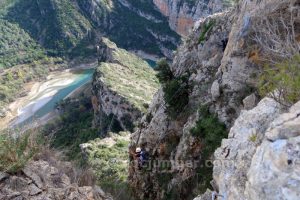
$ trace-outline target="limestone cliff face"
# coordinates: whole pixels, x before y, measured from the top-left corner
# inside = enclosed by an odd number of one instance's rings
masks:
[[[219,0],[198,0],[194,1],[186,0],[152,0],[157,7],[163,14],[169,18],[169,23],[171,28],[181,35],[187,36],[190,30],[193,26],[195,22],[201,18],[204,18],[214,13],[219,12],[224,8],[224,3]]]
[[[239,199],[260,200],[287,199],[294,200],[299,199],[300,195],[299,187],[300,185],[300,177],[297,173],[300,167],[299,160],[300,136],[299,131],[300,121],[299,117],[300,109],[300,102],[297,103],[287,111],[283,110],[280,104],[269,98],[264,98],[256,107],[248,111],[243,111],[234,124],[229,133],[228,139],[223,139],[221,147],[215,151],[215,158],[213,172],[214,183],[216,192],[224,199]],[[196,198],[193,200],[205,200],[211,199],[212,192],[207,191],[207,193]]]
[[[209,107],[211,113],[216,113],[219,119],[227,125],[228,129],[232,127],[228,139],[223,140],[222,147],[215,152],[211,159],[223,160],[232,157],[233,166],[227,167],[215,165],[213,169],[213,180],[211,188],[227,199],[271,199],[275,196],[275,188],[279,189],[291,181],[298,186],[299,177],[293,173],[299,165],[285,165],[280,168],[279,163],[290,162],[292,161],[282,161],[293,154],[283,153],[291,146],[291,152],[296,152],[299,147],[290,137],[284,136],[285,141],[281,143],[279,135],[273,140],[278,142],[279,146],[273,143],[266,132],[270,125],[282,112],[280,105],[269,99],[265,99],[256,106],[259,100],[256,90],[256,79],[254,74],[259,71],[259,66],[252,57],[255,44],[253,40],[253,24],[264,16],[270,15],[274,12],[286,11],[288,6],[297,6],[296,1],[266,0],[249,1],[244,0],[235,8],[229,11],[212,15],[204,19],[198,20],[184,43],[179,47],[170,67],[175,77],[188,76],[188,85],[193,86],[189,91],[187,106],[174,119],[169,116],[162,88],[155,96],[146,115],[142,118],[140,128],[132,136],[131,147],[133,151],[136,146],[141,146],[148,150],[152,161],[159,162],[168,162],[172,164],[162,171],[155,165],[141,173],[134,165],[130,165],[129,176],[129,181],[138,199],[162,199],[175,196],[179,199],[190,199],[202,192],[197,191],[201,186],[197,185],[197,174],[205,172],[203,166],[191,165],[181,165],[189,161],[195,162],[201,160],[204,145],[201,139],[191,133],[191,129],[197,124],[197,119],[202,117],[198,109],[199,105],[205,105]],[[291,184],[279,192],[275,199],[297,199],[298,192]],[[256,170],[262,172],[269,168],[267,163],[271,163],[272,169],[265,178],[259,176]],[[268,148],[279,150],[281,157],[271,153]],[[211,192],[207,191],[206,196],[202,196],[197,199],[211,199]],[[282,129],[295,137],[295,129]],[[263,190],[273,192],[273,196],[267,197]],[[269,180],[276,185],[269,185],[264,179]],[[261,194],[254,195],[255,190],[261,191]],[[292,160],[296,159],[297,154],[295,153]],[[261,162],[264,158],[268,158],[265,162]],[[291,191],[291,195],[284,192]],[[251,159],[257,159],[254,163]],[[286,170],[289,166],[291,171]],[[259,185],[264,186],[258,189]],[[204,173],[212,173],[208,171]]]
[[[53,157],[46,160],[29,161],[20,173],[12,175],[1,172],[0,175],[0,199],[9,199],[13,200],[24,199],[37,200],[44,199],[55,200],[68,199],[73,200],[77,199],[88,200],[111,200],[112,198],[104,193],[99,187],[90,185],[88,184],[93,184],[92,182],[88,183],[90,176],[81,177],[76,174],[76,171],[69,162],[62,162]]]
[[[155,96],[146,115],[142,119],[140,129],[132,135],[132,149],[136,146],[142,146],[149,150],[152,160],[159,162],[174,162],[167,173],[163,173],[155,168],[145,172],[147,174],[140,174],[136,168],[132,165],[129,171],[129,179],[138,199],[163,199],[167,196],[173,193],[181,199],[189,199],[197,194],[196,190],[197,167],[183,167],[180,163],[187,161],[195,161],[199,160],[201,148],[201,142],[198,138],[191,135],[190,131],[198,117],[197,111],[199,104],[205,104],[212,101],[210,91],[211,85],[215,79],[215,75],[220,65],[223,54],[222,43],[219,39],[229,34],[233,19],[230,12],[212,15],[201,23],[194,33],[185,41],[184,45],[180,47],[171,67],[174,74],[178,77],[186,73],[190,74],[189,81],[190,85],[195,85],[189,94],[189,102],[183,113],[178,113],[178,117],[175,120],[168,116],[164,100],[164,94],[162,89]],[[216,22],[210,33],[207,33],[207,38],[204,44],[198,44],[198,37],[205,24],[212,20]]]
[[[248,98],[241,102],[247,94],[248,95],[255,90],[258,72],[259,69],[254,57],[257,52],[256,45],[253,41],[255,30],[259,27],[253,27],[255,23],[263,17],[270,15],[275,12],[286,12],[285,10],[291,5],[293,5],[295,1],[277,1],[265,0],[263,1],[241,1],[238,8],[238,12],[235,16],[235,21],[229,36],[227,47],[224,53],[216,78],[211,91],[215,104],[217,112],[222,121],[226,122],[226,124],[232,124],[232,119],[236,119],[240,112],[240,111],[247,103],[252,98]],[[251,100],[255,103],[255,98]]]
[[[100,62],[99,66],[94,74],[92,85],[93,85],[93,95],[92,100],[95,114],[94,125],[97,127],[103,128],[106,119],[109,117],[109,122],[116,119],[124,130],[132,131],[135,123],[142,115],[145,111],[147,106],[150,102],[153,95],[158,90],[158,81],[155,76],[154,70],[143,60],[123,49],[119,49],[114,43],[103,37],[101,44],[98,47],[99,60]],[[110,129],[113,124],[107,124]]]

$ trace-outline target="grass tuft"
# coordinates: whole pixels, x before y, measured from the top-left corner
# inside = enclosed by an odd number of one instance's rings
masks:
[[[45,146],[45,142],[43,138],[37,130],[33,130],[25,133],[19,133],[22,135],[7,133],[2,133],[0,136],[0,171],[11,173],[16,173],[20,171],[27,163],[29,161],[36,155],[41,152],[41,151]]]

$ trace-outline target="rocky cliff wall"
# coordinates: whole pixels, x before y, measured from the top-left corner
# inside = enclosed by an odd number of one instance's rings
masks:
[[[73,200],[77,199],[88,200],[111,200],[112,198],[108,196],[98,187],[93,185],[92,177],[88,173],[80,175],[76,173],[78,172],[73,168],[71,163],[59,161],[56,157],[51,156],[47,156],[47,159],[40,159],[27,163],[23,170],[17,174],[9,174],[2,172],[0,174],[0,198],[3,199],[17,200],[22,199],[38,200],[42,199],[55,200],[68,199]]]
[[[166,104],[164,100],[164,93],[161,88],[154,98],[147,113],[141,120],[141,128],[132,135],[132,142],[131,146],[132,150],[137,146],[142,146],[148,150],[151,156],[151,160],[158,162],[176,163],[168,169],[170,171],[165,172],[155,168],[154,167],[142,174],[132,165],[129,171],[129,179],[138,199],[163,199],[170,195],[174,195],[181,199],[191,199],[197,192],[195,191],[197,183],[196,178],[198,167],[182,167],[181,163],[186,161],[199,162],[201,147],[201,142],[198,138],[191,135],[190,130],[194,125],[198,117],[197,111],[199,106],[212,102],[211,98],[210,89],[212,84],[215,79],[215,75],[221,63],[223,52],[221,38],[225,37],[229,34],[233,19],[231,11],[220,14],[216,14],[204,20],[192,35],[185,41],[184,45],[180,47],[171,67],[175,76],[179,77],[185,74],[190,74],[188,84],[194,86],[189,93],[189,102],[182,112],[177,113],[176,119],[169,116]],[[204,43],[198,43],[198,38],[206,23],[214,20],[215,23],[211,31],[208,33]],[[177,101],[178,97],[174,97],[173,101]]]
[[[179,35],[170,28],[166,17],[162,15],[159,11],[155,9],[155,5],[150,1],[120,0],[99,1],[93,0],[81,1],[77,0],[80,9],[95,26],[101,34],[103,34],[119,46],[128,50],[141,50],[149,54],[163,56],[170,58],[172,57],[172,52],[177,46],[180,40]]]
[[[274,1],[264,0],[250,1],[244,0],[234,9],[198,20],[183,45],[180,46],[170,67],[175,77],[188,77],[187,84],[192,87],[188,92],[188,104],[174,117],[169,116],[168,106],[164,98],[165,94],[164,89],[159,90],[152,102],[147,114],[142,118],[140,129],[132,135],[131,150],[138,146],[144,147],[149,153],[153,162],[166,162],[172,164],[163,170],[155,165],[142,173],[133,165],[130,166],[129,175],[129,181],[138,199],[166,199],[170,198],[191,199],[193,194],[205,192],[196,175],[213,173],[214,182],[206,186],[230,199],[247,199],[250,195],[255,200],[254,190],[263,180],[249,177],[259,176],[253,172],[258,165],[261,171],[263,166],[251,163],[252,157],[258,159],[268,155],[259,153],[260,157],[254,156],[257,146],[250,140],[263,142],[265,150],[272,145],[264,136],[264,132],[268,129],[269,125],[282,112],[279,105],[270,99],[264,100],[254,109],[259,99],[257,92],[257,75],[260,67],[253,56],[255,52],[254,31],[253,26],[258,20],[275,12],[286,12],[287,8],[297,6],[296,1]],[[230,168],[214,167],[213,171],[202,166],[173,165],[172,163],[180,163],[188,161],[196,162],[205,156],[203,152],[208,145],[214,148],[216,137],[208,144],[203,142],[203,135],[196,136],[192,133],[193,127],[198,127],[198,119],[204,119],[205,123],[204,128],[211,121],[212,117],[205,118],[198,108],[202,106],[208,106],[211,113],[216,113],[220,121],[226,124],[227,128],[233,127],[229,133],[229,139],[223,141],[222,148],[217,150],[214,156],[210,157],[208,160],[233,156],[234,167]],[[274,169],[269,180],[275,180],[276,175],[285,174]],[[247,178],[247,172],[251,165],[253,174]],[[286,189],[297,195],[292,186]],[[245,120],[245,112],[241,110],[250,110]],[[278,196],[278,200],[284,196],[284,191]],[[294,177],[293,182],[298,181],[298,177],[289,174]],[[266,190],[271,191],[267,183],[265,183]],[[268,198],[265,196],[257,196],[261,199]],[[280,150],[285,151],[284,144]],[[209,129],[213,132],[216,126]],[[292,143],[294,150],[298,148]],[[242,192],[248,187],[246,194]],[[280,183],[285,184],[287,179]],[[244,131],[245,135],[240,135]],[[211,193],[207,195],[211,198]],[[298,167],[290,169],[294,170]]]
[[[193,26],[195,22],[201,18],[204,18],[214,13],[219,12],[224,8],[224,2],[217,0],[198,0],[194,1],[188,0],[153,0],[154,3],[163,15],[167,16],[169,20],[170,27],[178,33],[183,36],[187,36],[190,30]]]
[[[247,111],[243,111],[234,124],[229,133],[228,139],[223,139],[221,147],[215,151],[215,159],[214,163],[213,174],[215,189],[215,195],[218,195],[220,199],[247,199],[251,200],[264,199],[287,199],[294,200],[299,199],[300,195],[299,188],[300,183],[299,168],[299,150],[300,146],[299,139],[299,128],[300,124],[299,117],[299,109],[300,101],[292,106],[288,111],[284,111],[282,105],[270,98],[264,98],[254,109]],[[205,195],[201,195],[193,200],[209,200],[213,194],[208,190]]]
[[[142,115],[150,102],[153,95],[158,90],[158,81],[155,76],[154,70],[142,59],[122,49],[120,49],[112,42],[105,38],[104,37],[98,47],[98,58],[100,63],[99,66],[94,74],[92,85],[93,96],[92,99],[94,110],[94,125],[102,129],[106,126],[109,130],[113,124],[111,121],[116,120],[119,122],[121,127],[125,130],[133,131],[135,123]]]

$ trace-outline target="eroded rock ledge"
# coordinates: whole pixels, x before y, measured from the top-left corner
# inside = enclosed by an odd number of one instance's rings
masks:
[[[93,86],[93,95],[92,99],[94,110],[94,126],[102,128],[104,121],[107,116],[111,116],[119,122],[121,127],[125,130],[132,131],[133,125],[142,115],[146,110],[154,94],[157,90],[159,86],[158,81],[155,76],[155,72],[149,65],[147,62],[123,49],[118,48],[114,43],[105,38],[103,38],[101,43],[98,48],[99,58],[100,63],[94,75],[92,84]]]

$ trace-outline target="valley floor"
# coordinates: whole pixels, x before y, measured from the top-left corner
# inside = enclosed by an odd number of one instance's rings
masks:
[[[45,81],[41,82],[31,82],[24,85],[25,89],[29,91],[27,95],[18,99],[12,103],[8,106],[9,110],[8,115],[0,120],[0,130],[12,126],[16,125],[22,122],[28,118],[34,115],[34,113],[48,103],[59,90],[69,85],[75,81],[80,76],[80,72],[85,69],[90,69],[95,67],[96,63],[92,63],[88,64],[82,64],[75,67],[74,68],[61,71],[57,71],[53,72],[49,75]],[[54,118],[55,113],[51,112],[42,118],[44,122]],[[77,90],[82,90],[86,84],[77,88],[68,95],[67,97],[75,95]]]

